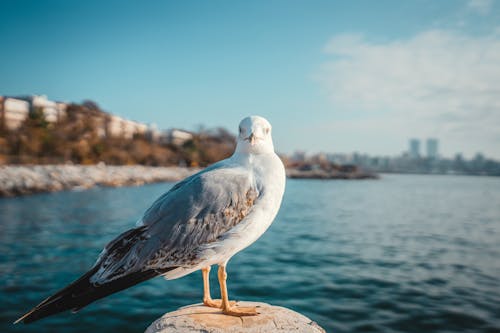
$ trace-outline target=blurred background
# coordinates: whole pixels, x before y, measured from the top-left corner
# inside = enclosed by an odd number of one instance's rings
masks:
[[[500,107],[500,2],[495,0],[391,1],[148,1],[0,1],[0,271],[6,282],[0,289],[0,328],[2,332],[57,331],[73,332],[106,331],[142,332],[160,314],[201,300],[201,273],[167,283],[158,278],[94,304],[77,315],[64,314],[29,326],[11,326],[17,316],[88,269],[106,242],[133,224],[153,200],[181,178],[232,154],[239,120],[252,113],[264,116],[272,123],[275,148],[287,168],[289,179],[281,212],[268,232],[250,248],[234,257],[229,267],[229,292],[235,299],[260,300],[301,311],[329,331],[406,332],[500,332]]]

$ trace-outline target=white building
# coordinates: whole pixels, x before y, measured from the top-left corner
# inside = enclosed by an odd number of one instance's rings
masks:
[[[173,129],[166,131],[164,136],[163,137],[162,141],[165,143],[176,145],[180,146],[181,145],[188,141],[193,139],[193,134],[187,131],[176,129]]]
[[[54,123],[59,121],[66,116],[66,109],[67,105],[64,103],[60,103],[48,100],[46,95],[40,95],[38,96],[36,95],[31,97],[31,105],[33,109],[41,109],[43,112],[46,121],[50,123]]]
[[[154,123],[150,123],[148,126],[148,128],[146,134],[148,139],[153,142],[157,142],[161,140],[161,133],[158,129],[157,125]]]
[[[114,115],[110,115],[108,123],[108,135],[112,137],[122,137],[127,139],[131,139],[134,135],[138,134],[145,135],[148,130],[148,126],[145,124],[130,120]]]
[[[67,105],[64,103],[56,102],[48,100],[46,96],[40,95],[42,96],[33,95],[35,96],[19,97],[4,97],[0,96],[0,109],[7,128],[13,130],[18,129],[27,118],[30,112],[38,109],[42,110],[45,120],[50,123],[54,123],[61,120],[62,118],[66,116],[66,111]]]
[[[28,116],[30,111],[30,104],[26,101],[14,98],[5,97],[0,97],[0,108],[1,116],[2,120],[7,128],[11,130],[14,130],[19,128]]]
[[[48,100],[47,96],[41,95],[34,95],[23,97],[10,97],[0,96],[0,121],[3,121],[6,127],[11,130],[18,129],[28,117],[30,113],[36,110],[41,110],[46,121],[50,123],[55,123],[62,120],[67,114],[67,104]],[[151,136],[150,131],[155,136],[159,136],[158,132],[156,128],[152,129],[145,124],[123,118],[115,115],[111,115],[104,113],[100,113],[96,118],[97,134],[101,137],[109,136],[112,137],[122,137],[127,139],[131,139],[137,134]],[[186,135],[181,130],[173,134],[173,139],[182,141]],[[189,132],[188,139],[192,137]]]

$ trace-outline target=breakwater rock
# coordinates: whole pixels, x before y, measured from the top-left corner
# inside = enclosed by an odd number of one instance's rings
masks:
[[[88,166],[78,165],[44,165],[22,166],[0,166],[0,197],[13,196],[44,192],[51,192],[72,189],[85,189],[97,186],[118,186],[139,185],[156,182],[165,181],[178,181],[200,170],[198,169],[174,167],[151,167],[135,165],[131,166],[110,166],[100,163],[101,164]]]
[[[172,332],[185,333],[203,332],[210,333],[230,333],[243,332],[252,333],[291,332],[314,333],[324,333],[325,331],[313,321],[303,315],[283,307],[273,306],[265,303],[249,302],[238,302],[236,306],[257,306],[258,315],[254,316],[238,317],[230,316],[222,314],[221,310],[204,306],[201,304],[192,305],[181,308],[179,310],[165,314],[150,325],[144,333],[168,333]]]

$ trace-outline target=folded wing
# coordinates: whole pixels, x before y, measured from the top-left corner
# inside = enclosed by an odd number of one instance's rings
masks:
[[[26,323],[34,321],[52,314],[71,309],[75,311],[96,300],[179,267],[191,267],[200,261],[200,248],[215,242],[245,218],[253,208],[259,197],[259,191],[250,174],[242,168],[222,166],[212,167],[192,176],[177,184],[169,191],[160,197],[145,213],[138,227],[125,232],[109,243],[102,252],[93,268],[76,281],[42,302],[18,320]]]

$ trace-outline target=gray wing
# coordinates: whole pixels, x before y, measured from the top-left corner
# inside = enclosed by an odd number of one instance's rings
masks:
[[[237,167],[215,166],[192,176],[177,184],[169,191],[162,195],[145,213],[138,228],[127,231],[107,245],[96,264],[100,267],[91,279],[93,283],[101,284],[134,272],[149,269],[153,269],[160,272],[173,267],[188,267],[199,262],[200,251],[203,246],[214,242],[223,237],[225,233],[243,220],[253,208],[259,196],[259,191],[248,171]]]

